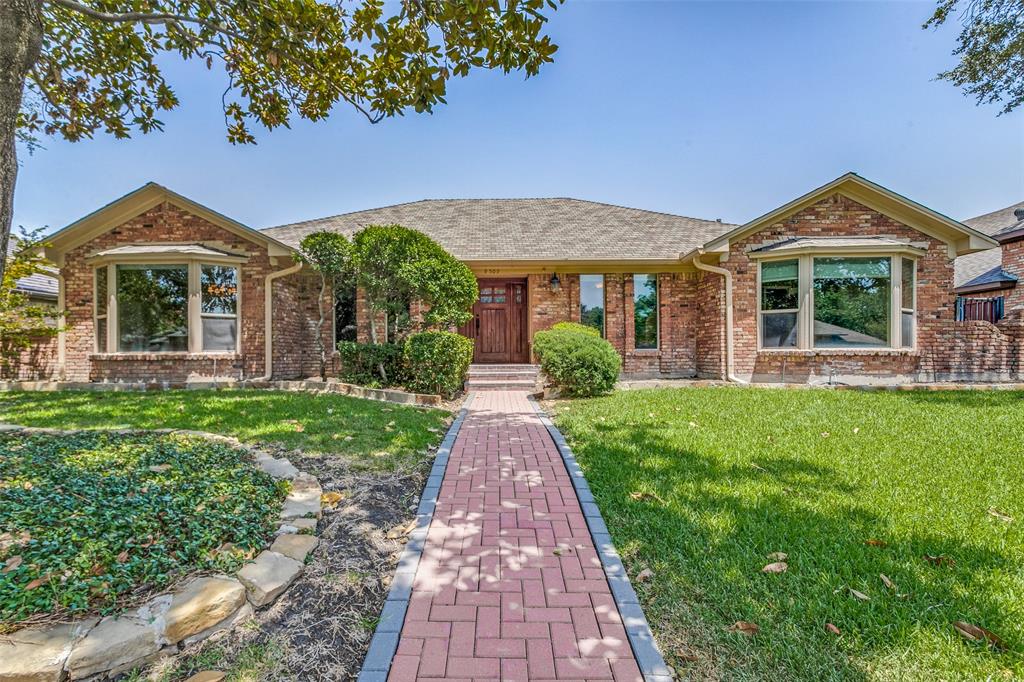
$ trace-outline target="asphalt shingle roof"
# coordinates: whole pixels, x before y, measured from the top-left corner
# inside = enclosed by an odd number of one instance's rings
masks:
[[[365,226],[375,224],[398,224],[424,232],[460,260],[590,260],[673,259],[736,227],[729,224],[569,198],[545,199],[476,199],[426,200],[361,211],[265,229],[265,234],[296,248],[304,236],[315,231],[328,230],[350,235]]]
[[[975,283],[975,279],[998,268],[1001,264],[1001,253],[999,248],[995,248],[959,257],[954,262],[955,273],[954,286],[959,287]],[[1005,208],[962,221],[966,225],[991,236],[1015,226],[1020,222],[1014,214],[1014,210],[1024,208],[1024,201]]]

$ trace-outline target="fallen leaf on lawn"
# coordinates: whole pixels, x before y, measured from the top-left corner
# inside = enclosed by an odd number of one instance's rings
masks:
[[[1002,521],[1009,523],[1013,521],[1013,517],[1005,513],[994,507],[991,507],[987,510],[988,514]]]
[[[29,591],[37,588],[44,584],[48,579],[48,575],[44,575],[37,578],[28,583],[24,588],[25,591]]]
[[[689,427],[691,428],[695,428],[699,426],[697,422],[691,421],[689,423]]]
[[[864,545],[875,547],[887,547],[887,543],[881,540],[872,538],[865,541]]]
[[[321,501],[324,506],[333,507],[337,506],[344,497],[343,493],[336,491],[330,491],[322,494]]]
[[[859,433],[859,427],[854,427],[853,432],[855,435]]]
[[[156,473],[161,473],[170,470],[172,467],[168,464],[161,464],[159,465],[155,465],[148,467],[149,471]]]
[[[634,500],[639,501],[652,496],[650,493],[642,491],[634,491],[629,494],[630,498]]]
[[[562,555],[562,550],[560,549],[554,549],[553,552],[554,555],[558,556]]]
[[[889,589],[893,591],[897,591],[897,588],[890,578],[889,578],[884,574],[880,574],[879,576],[884,585]]]
[[[388,539],[396,539],[405,535],[405,525],[400,525],[392,528],[385,534]]]
[[[197,513],[200,513],[205,510],[205,503],[201,502],[202,503],[197,504],[194,510],[196,514]]]
[[[27,490],[32,490],[34,486],[31,482],[25,481],[22,486],[24,490],[29,491]]]
[[[821,437],[824,438],[828,438],[830,435],[830,433],[828,432],[821,432]]]
[[[931,555],[925,554],[923,557],[926,561],[934,565],[951,567],[955,565],[955,561],[949,557],[942,555]]]
[[[760,629],[758,625],[754,623],[746,621],[737,621],[727,629],[730,632],[738,632],[750,636],[757,634]]]
[[[354,440],[354,437],[350,435],[348,435],[344,437],[345,442],[346,441],[350,441]]]
[[[116,558],[117,563],[123,563],[127,562],[129,558],[129,554],[127,550],[120,553]]]
[[[788,554],[784,552],[773,552],[767,556],[768,560],[779,562],[788,560]]]
[[[841,632],[838,627],[831,623],[825,623],[825,630],[835,635],[840,636]]]
[[[427,430],[432,433],[436,433],[435,434],[440,432],[439,429],[431,427],[428,427]]]
[[[870,597],[864,593],[849,587],[850,594],[857,599],[862,601],[866,601],[870,600]]]
[[[994,633],[982,627],[963,621],[957,621],[953,623],[954,629],[963,637],[970,641],[985,642],[997,649],[1004,650],[1006,646],[1002,639]]]
[[[788,569],[788,564],[784,561],[780,561],[766,564],[761,570],[762,573],[774,574],[785,573]]]
[[[654,575],[652,570],[648,568],[645,568],[636,575],[636,582],[646,582],[650,580]]]
[[[14,570],[18,568],[23,562],[23,558],[19,554],[11,557],[6,560],[4,568],[0,572],[5,574]]]
[[[694,654],[686,652],[676,653],[676,657],[683,661],[690,662],[695,662],[699,660],[698,656]]]
[[[755,469],[759,471],[767,473],[767,469],[764,468],[755,463],[751,463],[750,466]]]

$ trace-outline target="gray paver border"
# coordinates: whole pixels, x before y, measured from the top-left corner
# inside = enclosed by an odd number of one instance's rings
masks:
[[[672,682],[672,674],[658,648],[647,620],[622,562],[612,542],[611,537],[580,466],[566,440],[534,397],[529,396],[530,403],[546,428],[561,455],[574,487],[618,609],[623,621],[631,647],[645,682]]]
[[[399,638],[411,596],[413,582],[436,506],[438,496],[453,446],[476,393],[468,393],[458,414],[446,433],[439,447],[431,470],[421,495],[416,517],[416,524],[399,559],[395,575],[356,682],[385,682],[397,649]]]

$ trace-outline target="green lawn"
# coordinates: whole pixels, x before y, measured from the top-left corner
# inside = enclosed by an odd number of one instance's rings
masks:
[[[636,586],[669,663],[699,679],[905,680],[1008,679],[1024,675],[1024,394],[1017,392],[915,392],[881,393],[720,388],[630,391],[603,398],[555,403],[556,420],[576,453],[632,576],[649,567],[655,576]],[[952,627],[959,620],[985,627],[1003,639],[1005,651],[964,640]],[[788,554],[787,573],[761,573],[777,551]],[[727,630],[740,620],[757,624],[761,631],[751,636]],[[825,630],[830,622],[841,634]]]
[[[28,426],[66,428],[176,428],[200,430],[234,436],[248,443],[266,442],[301,449],[307,453],[345,457],[354,467],[372,471],[400,470],[414,466],[421,461],[423,451],[440,440],[449,416],[447,412],[358,399],[340,395],[250,390],[200,391],[199,390],[149,392],[13,392],[0,394],[0,421]]]

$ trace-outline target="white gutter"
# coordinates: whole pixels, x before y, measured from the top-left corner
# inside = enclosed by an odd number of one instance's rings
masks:
[[[700,259],[705,252],[701,247],[695,251],[692,261],[695,267],[700,270],[724,276],[725,292],[725,314],[726,334],[725,338],[726,348],[726,377],[729,381],[740,384],[750,383],[735,376],[734,369],[733,318],[733,302],[732,273],[727,269],[703,263]]]
[[[265,317],[264,324],[265,346],[265,375],[256,380],[260,381],[269,381],[272,375],[273,353],[272,329],[273,315],[273,281],[279,278],[299,272],[304,265],[300,262],[286,269],[266,274],[264,291],[265,295],[264,308]]]

